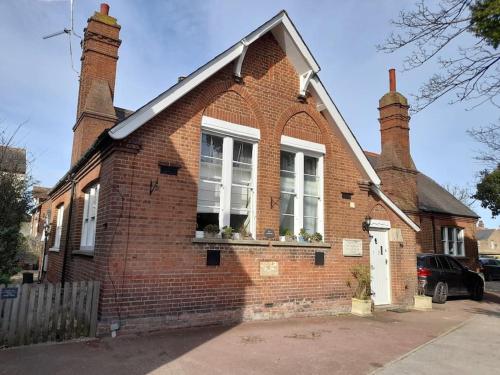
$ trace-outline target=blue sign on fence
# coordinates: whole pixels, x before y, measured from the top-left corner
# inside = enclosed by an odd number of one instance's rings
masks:
[[[3,288],[1,291],[0,299],[10,299],[17,298],[18,294],[18,288],[16,287],[9,287],[7,288]]]

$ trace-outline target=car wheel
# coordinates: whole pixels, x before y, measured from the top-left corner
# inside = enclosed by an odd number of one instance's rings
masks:
[[[440,282],[438,282],[435,288],[434,293],[432,298],[432,302],[442,304],[446,302],[447,298],[448,291],[448,287],[446,283]]]
[[[471,295],[471,297],[473,300],[480,301],[483,299],[484,293],[484,287],[483,283],[479,282],[476,282],[474,285]]]

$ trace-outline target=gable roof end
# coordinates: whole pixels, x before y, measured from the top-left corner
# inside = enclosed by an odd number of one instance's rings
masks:
[[[317,75],[320,68],[292,22],[285,11],[282,11],[234,45],[149,102],[109,130],[108,134],[113,139],[122,139],[126,137],[202,83],[226,66],[245,54],[248,46],[267,33],[271,32],[295,68],[300,77],[307,77],[312,94],[318,99],[318,109],[323,113],[334,130],[352,152],[365,178],[377,188],[372,190],[385,201],[390,202],[389,206],[406,222],[415,230],[419,230],[418,226],[378,189],[381,182],[356,139]],[[299,82],[297,93],[303,88]]]

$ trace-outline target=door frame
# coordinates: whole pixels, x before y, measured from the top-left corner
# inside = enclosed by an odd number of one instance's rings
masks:
[[[368,232],[370,236],[369,248],[370,260],[370,270],[372,265],[371,246],[371,231],[381,232],[385,237],[386,242],[387,246],[387,269],[386,267],[387,277],[388,300],[387,304],[392,304],[392,294],[391,271],[391,256],[389,236],[389,230],[391,229],[391,225],[390,221],[386,220],[380,220],[372,219],[369,223],[369,228]],[[387,305],[385,304],[376,304],[372,295],[372,298],[374,305]]]

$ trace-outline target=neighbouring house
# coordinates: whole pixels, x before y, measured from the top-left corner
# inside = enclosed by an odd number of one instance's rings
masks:
[[[491,229],[485,228],[482,220],[480,220],[477,230],[476,236],[478,247],[479,256],[494,257],[500,260],[500,229]]]
[[[50,190],[52,229],[50,233],[47,278],[51,282],[100,279],[99,332],[109,332],[110,323],[118,321],[123,332],[259,319],[330,314],[349,311],[352,290],[348,283],[353,265],[371,266],[374,305],[411,305],[416,288],[416,252],[432,250],[432,234],[420,235],[419,221],[426,219],[417,203],[417,172],[409,158],[409,143],[398,145],[408,134],[407,103],[392,89],[380,102],[383,150],[375,169],[369,161],[318,77],[319,67],[286,12],[282,11],[259,28],[134,112],[116,107],[113,103],[120,27],[108,13],[110,7],[104,4],[89,20],[83,39],[82,65],[70,171]],[[219,229],[233,227],[239,234],[221,239]],[[303,233],[316,234],[314,243],[294,240]],[[396,165],[392,156],[405,158],[404,166]],[[461,221],[449,223],[454,229]]]
[[[42,271],[42,265],[46,272],[47,258],[44,259],[46,247],[46,235],[50,221],[50,207],[51,203],[49,197],[50,188],[39,186],[35,186],[32,188],[33,208],[31,212],[31,219],[29,235],[30,248],[30,252],[36,256],[37,262],[40,266],[39,271]]]
[[[420,226],[421,231],[417,233],[417,252],[431,252],[452,255],[469,267],[476,269],[478,265],[478,251],[475,236],[478,215],[432,179],[417,169],[413,161],[410,150],[409,104],[406,98],[396,90],[396,80],[395,71],[390,69],[390,91],[379,100],[381,143],[381,154],[365,151],[366,156],[382,181],[382,190],[410,217]]]

